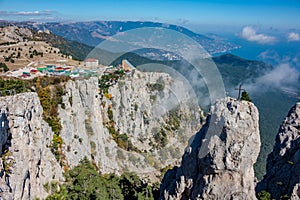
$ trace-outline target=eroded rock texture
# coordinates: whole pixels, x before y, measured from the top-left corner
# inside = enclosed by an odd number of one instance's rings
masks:
[[[258,192],[264,190],[270,193],[272,198],[279,199],[284,196],[288,198],[295,199],[300,199],[300,190],[299,186],[300,182],[300,120],[300,103],[298,103],[292,107],[287,116],[280,127],[276,139],[273,151],[269,155],[267,161],[267,169],[266,174],[261,182],[258,184],[257,189]]]
[[[212,108],[206,124],[196,135],[183,156],[181,166],[170,171],[166,174],[161,185],[161,199],[233,199],[256,199],[255,195],[254,174],[253,165],[256,161],[260,148],[260,141],[258,121],[258,110],[252,103],[244,101],[238,101],[230,98],[226,98],[217,102]]]

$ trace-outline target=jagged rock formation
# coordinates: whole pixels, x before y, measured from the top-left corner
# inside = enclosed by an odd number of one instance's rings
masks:
[[[13,96],[0,98],[0,107],[3,113],[7,113],[9,116],[1,115],[1,143],[2,149],[0,169],[1,169],[0,180],[0,185],[1,191],[0,196],[4,199],[10,200],[17,199],[32,199],[35,197],[39,197],[43,198],[48,195],[43,188],[43,185],[51,180],[56,181],[63,181],[62,170],[59,164],[47,146],[50,146],[53,134],[48,124],[42,120],[42,113],[43,111],[36,93],[26,93]],[[9,127],[6,126],[8,122]]]
[[[182,159],[182,163],[180,167],[167,172],[162,182],[160,190],[161,194],[161,199],[231,199],[256,199],[254,187],[254,174],[253,165],[256,161],[260,147],[260,140],[258,122],[258,110],[252,103],[244,101],[238,101],[230,98],[226,98],[217,102],[211,109],[211,114],[203,128],[196,134],[193,140],[187,149]],[[221,132],[220,136],[216,133]]]
[[[65,93],[63,97],[63,106],[59,106],[59,116],[62,127],[60,134],[63,143],[59,151],[64,160],[63,164],[57,161],[51,150],[53,135],[51,128],[43,119],[43,110],[38,97],[36,93],[26,93],[0,98],[0,108],[6,112],[8,116],[4,115],[0,117],[1,131],[0,141],[1,153],[0,196],[4,199],[32,199],[36,197],[45,198],[48,194],[42,185],[53,181],[62,182],[64,179],[62,175],[64,170],[74,167],[86,156],[96,165],[100,173],[113,173],[120,174],[127,170],[133,171],[142,177],[149,177],[152,181],[156,181],[160,175],[160,169],[170,164],[179,163],[180,155],[187,143],[187,139],[200,127],[199,116],[199,107],[185,98],[173,105],[175,109],[174,113],[166,112],[158,113],[152,111],[156,105],[162,105],[164,99],[171,95],[170,89],[175,82],[169,75],[161,73],[145,73],[137,72],[113,84],[109,89],[109,97],[99,95],[98,78],[93,78],[66,82]],[[118,142],[108,128],[107,122],[112,119],[115,131],[133,144],[134,150],[129,151],[119,146]],[[163,80],[164,87],[158,87],[159,90],[150,90],[147,84],[151,86],[156,83],[158,79]],[[166,142],[162,145],[158,145],[159,140],[154,140],[154,135],[160,133],[162,129],[165,134],[159,135]],[[189,97],[188,91],[182,92],[183,97]],[[177,88],[183,88],[176,85]]]
[[[108,97],[99,95],[98,78],[91,78],[87,80],[75,81],[68,82],[66,86],[66,94],[64,98],[65,109],[60,109],[60,117],[62,125],[61,137],[63,138],[63,151],[70,167],[76,166],[85,155],[94,162],[102,173],[113,173],[120,174],[124,171],[129,169],[135,172],[142,177],[149,177],[154,181],[159,174],[159,170],[167,165],[177,163],[180,159],[180,154],[177,152],[183,152],[187,144],[188,138],[200,127],[199,118],[199,108],[195,102],[190,102],[188,98],[174,104],[175,114],[171,114],[168,112],[158,114],[154,111],[157,105],[163,106],[164,100],[170,95],[170,89],[175,82],[169,75],[162,73],[142,73],[137,71],[129,77],[126,77],[110,87]],[[127,151],[120,147],[114,138],[113,134],[120,134],[128,140],[128,144],[132,144],[136,150]],[[150,91],[147,85],[156,83],[158,79],[164,80],[164,87],[159,91]],[[164,130],[165,136],[160,135],[157,141],[154,140],[156,134],[160,134]],[[164,145],[159,145],[160,139],[167,141]],[[186,97],[190,97],[187,91],[180,94]],[[177,121],[172,127],[172,120]],[[111,130],[107,129],[109,124]],[[158,110],[162,110],[161,106]]]
[[[295,199],[300,199],[300,187],[299,189],[300,181],[299,179],[300,175],[300,110],[300,103],[298,103],[293,107],[292,107],[287,116],[280,127],[276,139],[275,145],[273,151],[269,154],[267,162],[267,169],[266,174],[261,182],[257,185],[257,193],[264,190],[270,193],[272,198],[279,199],[284,196],[288,198]]]

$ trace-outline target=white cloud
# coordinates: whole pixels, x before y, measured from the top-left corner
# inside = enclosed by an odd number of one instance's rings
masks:
[[[297,82],[299,78],[299,72],[295,69],[291,67],[287,64],[282,64],[280,65],[268,73],[258,78],[257,81],[260,85],[261,84],[278,87],[289,85],[291,85]]]
[[[28,20],[33,21],[39,21],[43,22],[50,21],[62,21],[62,19],[60,15],[57,11],[50,10],[46,10],[38,11],[39,10],[33,11],[6,11],[0,10],[0,18],[2,18],[5,20],[19,20],[24,21]]]
[[[16,15],[39,15],[42,14],[38,11],[33,11],[25,12],[27,11],[23,11],[14,13]]]
[[[52,13],[53,11],[46,10],[44,11],[17,11],[19,12],[13,11],[0,11],[0,16],[47,16],[52,15]]]
[[[300,41],[300,35],[298,33],[292,32],[288,34],[288,41]]]
[[[298,90],[299,79],[300,77],[299,71],[293,68],[288,64],[281,64],[272,70],[264,74],[256,79],[252,82],[244,85],[246,86],[243,86],[248,90],[252,92],[265,92],[263,91],[270,89],[268,88],[273,88],[282,90],[283,88],[291,90]]]
[[[275,37],[264,34],[258,34],[254,28],[250,26],[247,26],[243,28],[241,35],[241,37],[249,41],[251,41],[263,44],[271,44],[275,42],[276,40],[276,38]]]
[[[282,54],[279,53],[275,50],[271,50],[269,49],[265,51],[260,53],[258,57],[261,60],[274,66],[281,65],[279,64],[287,63],[292,67],[298,69],[300,69],[300,52],[289,52]]]

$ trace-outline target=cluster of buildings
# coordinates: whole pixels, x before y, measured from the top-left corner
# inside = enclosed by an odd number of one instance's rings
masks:
[[[7,72],[5,75],[7,76],[21,78],[25,79],[29,79],[40,76],[68,76],[72,78],[82,77],[99,76],[112,74],[118,71],[122,71],[126,74],[129,74],[135,68],[132,64],[126,60],[123,60],[121,65],[115,66],[100,66],[97,59],[88,58],[84,62],[84,66],[80,67],[55,65],[49,65],[37,67],[31,67],[31,64],[23,68],[16,70]]]
[[[71,66],[64,66],[66,67],[52,65],[48,65],[45,67],[43,67],[31,70],[30,73],[40,72],[40,73],[52,76],[62,76],[60,75],[66,76],[70,76],[71,78],[82,77],[86,77],[99,75],[98,74],[96,70],[91,70],[85,69],[75,68]]]
[[[72,78],[81,77],[86,77],[99,75],[98,74],[96,70],[92,70],[76,68],[71,66],[66,66],[46,65],[48,66],[34,68],[34,67],[27,66],[23,68],[16,70],[7,72],[6,75],[7,76],[22,78],[27,79],[33,78],[35,77],[48,75],[49,76],[68,76]]]

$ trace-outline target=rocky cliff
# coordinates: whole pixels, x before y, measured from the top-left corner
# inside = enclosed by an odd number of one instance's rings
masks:
[[[242,199],[256,199],[254,187],[254,174],[253,165],[256,161],[260,148],[260,139],[258,123],[258,110],[252,103],[244,101],[238,101],[230,98],[226,98],[217,102],[211,109],[211,114],[203,128],[196,134],[193,140],[187,148],[182,160],[181,166],[174,168],[165,175],[160,188],[161,194],[161,199]],[[218,134],[219,130],[222,133]]]
[[[0,196],[4,199],[31,199],[35,197],[39,197],[43,198],[48,195],[43,188],[43,185],[51,180],[56,181],[62,181],[63,179],[62,173],[63,171],[48,147],[50,146],[53,134],[48,124],[42,120],[42,115],[43,111],[38,97],[36,93],[24,93],[13,96],[0,98],[0,107],[2,111],[0,121],[1,119],[1,142],[2,150],[0,167],[1,171],[0,177]]]
[[[182,99],[174,104],[173,108],[159,114],[155,112],[157,104],[162,106],[166,97],[171,95],[170,89],[175,82],[169,75],[161,73],[145,73],[137,72],[128,77],[124,78],[111,86],[106,95],[99,94],[98,79],[94,78],[75,82],[71,81],[67,83],[66,88],[67,93],[64,97],[65,109],[60,109],[60,117],[63,128],[61,134],[64,143],[62,150],[66,157],[70,167],[77,165],[80,160],[85,156],[91,159],[97,166],[101,173],[114,173],[119,174],[129,169],[143,177],[150,176],[153,181],[159,176],[160,170],[166,166],[178,162],[180,158],[179,152],[183,152],[189,137],[200,127],[199,116],[199,107],[193,102],[188,99]],[[159,91],[149,89],[149,85],[154,84],[159,80],[163,80],[163,87],[158,87]],[[188,97],[188,92],[182,95]]]
[[[127,170],[135,172],[141,177],[151,179],[152,181],[159,180],[161,169],[170,164],[174,165],[180,161],[180,156],[187,144],[188,139],[200,126],[200,110],[196,103],[190,100],[188,91],[182,90],[179,96],[173,88],[183,88],[181,82],[177,82],[169,75],[162,73],[145,73],[137,72],[124,77],[117,82],[111,82],[108,93],[102,94],[98,78],[93,78],[67,82],[64,87],[63,103],[58,108],[60,122],[62,126],[59,136],[62,140],[62,145],[58,150],[64,162],[58,162],[50,150],[53,143],[54,134],[50,127],[43,119],[43,109],[36,93],[26,93],[0,98],[0,107],[4,113],[1,117],[1,133],[0,140],[2,148],[0,186],[0,196],[6,199],[32,199],[36,197],[43,198],[48,195],[43,186],[49,182],[55,181],[63,182],[63,171],[76,166],[85,156],[89,158],[102,174],[109,173],[120,174]],[[177,98],[171,98],[173,93]]]
[[[293,107],[292,107],[287,116],[280,127],[276,139],[273,151],[269,155],[267,161],[267,170],[266,174],[261,182],[257,185],[257,191],[260,192],[264,190],[270,193],[272,198],[280,199],[280,197],[284,197],[292,199],[300,199],[300,179],[299,181],[300,173],[299,169],[300,167],[300,103],[298,103]]]

